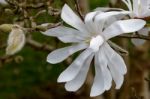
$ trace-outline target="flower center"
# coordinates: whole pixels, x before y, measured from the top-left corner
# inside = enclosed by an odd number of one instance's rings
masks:
[[[94,37],[91,39],[89,48],[93,49],[94,52],[97,52],[98,51],[100,46],[104,43],[104,38],[102,36],[98,35],[99,36]]]

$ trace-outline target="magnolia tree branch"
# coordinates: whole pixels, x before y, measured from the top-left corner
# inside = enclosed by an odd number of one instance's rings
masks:
[[[51,46],[47,44],[43,44],[30,38],[28,39],[27,39],[26,43],[28,44],[26,45],[32,46],[30,47],[34,48],[38,50],[42,50],[45,51],[50,52],[55,49],[54,48],[54,47]]]
[[[78,0],[74,0],[75,4],[76,10],[81,19],[84,20],[84,18],[81,12],[81,10],[78,2],[80,1]]]
[[[127,34],[123,35],[121,35],[117,37],[124,38],[134,38],[146,40],[150,40],[150,36],[146,36],[138,34],[133,35]]]

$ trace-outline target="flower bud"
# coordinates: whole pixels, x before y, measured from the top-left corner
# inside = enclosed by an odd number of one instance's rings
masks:
[[[10,34],[9,35],[7,43],[6,54],[9,55],[13,55],[18,52],[22,49],[25,43],[25,36],[24,32],[21,28],[20,26],[16,25],[15,24],[12,28],[12,30]]]

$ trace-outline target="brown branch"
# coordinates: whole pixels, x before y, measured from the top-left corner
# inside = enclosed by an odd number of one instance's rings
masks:
[[[54,48],[54,47],[51,46],[47,44],[43,44],[34,40],[30,38],[31,39],[27,39],[27,43],[26,41],[27,45],[31,46],[31,47],[36,49],[37,50],[41,50],[45,51],[50,52],[55,49]]]
[[[46,31],[48,29],[54,28],[58,26],[62,25],[62,22],[57,22],[59,23],[49,23],[45,26],[39,25],[35,27],[29,28],[23,28],[24,31],[28,33],[37,32]]]
[[[121,35],[117,37],[126,38],[134,38],[146,40],[150,40],[150,36],[146,36],[138,34],[133,35],[127,34],[123,35]]]
[[[84,21],[84,18],[81,12],[80,7],[78,1],[79,0],[74,0],[75,4],[76,10],[81,19]]]

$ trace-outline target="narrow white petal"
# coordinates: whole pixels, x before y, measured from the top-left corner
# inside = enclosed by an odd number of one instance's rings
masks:
[[[114,81],[115,81],[116,85],[116,89],[120,89],[123,83],[124,79],[123,75],[119,73],[119,71],[115,68],[112,66],[111,62],[109,62],[108,65],[110,69],[111,73],[112,76]]]
[[[106,43],[106,48],[108,49],[106,49],[109,56],[109,60],[111,60],[111,62],[113,65],[113,67],[117,68],[118,71],[122,74],[126,74],[127,72],[126,64],[125,63],[122,57],[116,52],[107,44]],[[110,55],[111,55],[111,56],[110,57]]]
[[[77,75],[80,71],[83,65],[87,59],[92,53],[92,50],[90,49],[86,49],[85,51],[81,53],[71,65],[63,72],[61,74],[58,79],[58,82],[67,82],[73,80]]]
[[[84,43],[80,43],[80,44],[75,45],[63,48],[58,49],[50,53],[47,58],[47,62],[54,64],[61,62],[67,58],[74,53],[80,50],[82,50],[86,48],[87,48],[88,45]]]
[[[84,39],[82,37],[73,35],[65,35],[67,36],[58,37],[59,40],[65,43],[78,43],[83,41]]]
[[[110,11],[125,11],[123,9],[117,8],[111,8],[103,7],[99,7],[94,10],[95,11],[99,11],[103,12]]]
[[[130,13],[131,12],[125,11],[113,11],[111,12],[107,12],[103,13],[103,12],[97,14],[94,20],[95,24],[96,24],[98,29],[97,30],[99,35],[102,31],[103,29],[103,27],[104,29],[106,24],[106,26],[110,26],[108,25],[116,21],[117,20],[122,18],[126,15]]]
[[[125,33],[129,33],[137,31],[143,28],[146,23],[144,20],[136,19],[131,19],[127,20],[117,21],[115,22],[107,28],[106,28],[102,34],[106,40],[107,40],[114,37]]]
[[[103,71],[103,75],[105,86],[105,90],[109,90],[111,88],[112,84],[112,78],[111,73],[108,68],[105,68]]]
[[[65,84],[65,87],[67,91],[77,91],[83,84],[86,79],[87,74],[92,60],[94,55],[93,53],[85,62],[83,65],[83,66],[78,74],[74,79],[70,81]]]
[[[90,96],[93,97],[97,96],[103,93],[105,90],[104,77],[103,79],[102,69],[98,61],[99,61],[98,58],[98,53],[96,53],[95,56],[95,75],[96,73],[94,80],[91,90]]]
[[[87,33],[86,28],[84,23],[72,10],[66,3],[62,9],[61,18],[68,24],[81,31],[84,33]]]
[[[102,69],[103,79],[104,77],[104,85],[105,83],[104,87],[105,85],[105,90],[109,90],[111,88],[112,82],[112,78],[109,70],[108,69],[107,64],[108,66],[108,61],[106,55],[104,53],[105,47],[101,47],[101,48],[98,54],[99,55],[98,58],[99,63]]]
[[[88,33],[95,34],[97,32],[96,25],[94,22],[94,17],[96,16],[97,12],[92,12],[88,13],[85,17],[85,24],[87,28],[87,30],[90,32]]]
[[[78,35],[79,36],[80,34],[81,38],[83,36],[81,32],[75,29],[63,26],[58,26],[58,27],[50,29],[44,32],[42,32],[44,35],[56,37],[60,37],[69,35],[74,36]]]
[[[127,15],[131,13],[128,11],[110,11],[112,12],[99,13],[96,17],[95,19],[100,22],[100,21],[105,19],[105,20],[110,17],[115,16],[116,16],[120,15],[118,16],[123,15]]]
[[[135,17],[137,17],[141,14],[139,12],[141,8],[139,8],[140,4],[140,1],[142,0],[132,0],[133,2],[133,11],[135,15]]]
[[[108,59],[109,60],[108,65],[111,72],[111,74],[113,78],[114,82],[115,80],[116,85],[116,89],[118,89],[122,86],[124,78],[125,77],[123,77],[126,72],[126,67],[124,63],[124,62],[120,56],[121,55],[119,55],[115,52],[114,51],[108,44],[106,44],[104,45],[105,49],[105,52],[104,52]]]

